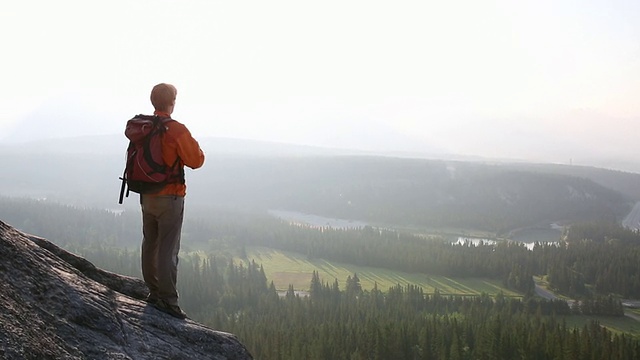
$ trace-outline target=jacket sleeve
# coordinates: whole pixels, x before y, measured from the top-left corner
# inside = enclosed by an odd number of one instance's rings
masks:
[[[205,157],[204,153],[201,149],[198,142],[194,139],[189,131],[186,127],[182,126],[182,128],[177,135],[175,139],[176,147],[176,152],[184,164],[192,169],[196,169],[200,167],[204,164]]]

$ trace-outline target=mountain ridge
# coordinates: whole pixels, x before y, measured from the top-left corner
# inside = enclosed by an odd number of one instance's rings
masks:
[[[387,225],[400,221],[402,226],[480,226],[484,230],[504,232],[517,228],[565,220],[583,221],[598,217],[616,220],[622,219],[640,198],[640,174],[573,165],[519,163],[483,160],[463,160],[381,155],[263,142],[228,140],[228,145],[219,139],[204,138],[201,143],[207,154],[205,166],[194,173],[187,168],[188,200],[192,205],[264,210],[279,209]],[[136,201],[127,201],[121,206],[116,205],[121,183],[118,179],[123,171],[126,142],[122,136],[68,139],[66,143],[54,141],[51,146],[40,143],[28,146],[26,150],[13,146],[11,151],[0,151],[0,160],[9,171],[0,173],[0,195],[45,199],[86,207],[132,209],[137,208]],[[597,195],[581,199],[575,198],[578,193]],[[620,193],[621,197],[600,187]]]
[[[541,166],[588,168],[640,174],[640,164],[613,158],[601,158],[574,162],[570,159],[563,163],[531,159],[504,157],[485,157],[472,154],[461,154],[451,153],[435,147],[420,151],[392,150],[382,150],[378,151],[363,149],[343,147],[334,147],[263,140],[227,137],[206,136],[198,138],[202,147],[208,155],[256,156],[260,157],[277,156],[285,157],[314,156],[370,156],[452,161],[465,161],[492,164],[507,164]],[[104,154],[124,156],[125,150],[128,143],[126,138],[121,134],[82,135],[66,137],[53,137],[44,139],[11,141],[6,139],[0,139],[0,150],[5,153],[20,154],[40,154],[44,152],[56,154]]]

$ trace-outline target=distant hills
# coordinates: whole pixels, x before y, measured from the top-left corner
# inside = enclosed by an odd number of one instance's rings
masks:
[[[188,202],[199,207],[223,207],[258,210],[279,209],[380,224],[411,226],[469,227],[500,233],[527,226],[547,226],[551,223],[604,219],[620,221],[640,198],[640,174],[586,167],[543,164],[511,163],[443,157],[430,159],[416,154],[375,154],[355,151],[242,140],[206,138],[200,141],[207,154],[206,166],[195,172],[187,171]],[[0,160],[7,171],[0,172],[0,195],[35,197],[79,205],[106,208],[118,208],[119,177],[123,171],[126,140],[120,135],[40,141],[0,147]],[[135,197],[127,199],[124,208],[137,207]]]
[[[286,209],[338,218],[367,221],[371,223],[410,226],[475,228],[502,233],[515,228],[561,222],[583,221],[595,219],[621,220],[631,208],[634,198],[583,177],[537,171],[527,171],[505,165],[492,165],[468,162],[359,156],[329,157],[245,159],[216,158],[212,160],[199,176],[194,175],[191,181],[191,193],[201,201],[238,206]]]

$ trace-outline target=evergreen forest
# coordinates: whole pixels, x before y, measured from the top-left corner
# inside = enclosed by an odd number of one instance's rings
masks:
[[[634,334],[603,326],[595,317],[622,318],[632,310],[623,307],[623,302],[640,298],[640,235],[609,219],[577,222],[567,227],[556,243],[538,243],[530,249],[518,242],[503,240],[490,244],[458,243],[446,235],[370,226],[343,229],[295,224],[258,212],[244,212],[210,208],[187,208],[188,214],[185,220],[179,271],[179,287],[182,306],[192,319],[219,330],[236,334],[256,359],[640,359],[640,339]],[[120,213],[92,208],[82,208],[45,201],[1,197],[0,202],[0,219],[23,231],[44,237],[87,258],[99,267],[126,275],[140,276],[139,263],[140,222],[139,213],[126,211]],[[348,263],[390,270],[463,278],[478,277],[496,279],[520,296],[507,296],[503,294],[467,296],[429,292],[413,284],[397,284],[388,288],[363,288],[357,273],[349,275],[341,287],[337,279],[323,279],[314,270],[308,287],[279,289],[266,277],[264,267],[246,256],[247,249],[256,246],[284,250],[337,263]],[[549,289],[561,297],[549,299],[537,295],[535,279],[546,279]]]

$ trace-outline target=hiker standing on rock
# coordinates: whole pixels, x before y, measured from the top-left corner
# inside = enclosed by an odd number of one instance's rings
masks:
[[[143,221],[143,237],[141,258],[143,278],[149,289],[147,302],[160,310],[178,318],[186,318],[186,315],[178,305],[177,278],[177,269],[184,210],[184,198],[186,194],[186,188],[184,176],[184,165],[195,170],[203,165],[205,157],[198,143],[185,126],[171,118],[174,109],[177,91],[173,85],[162,83],[153,87],[150,97],[156,119],[161,119],[164,128],[161,140],[162,148],[162,159],[165,165],[177,175],[170,178],[158,192],[140,194],[140,199]]]

